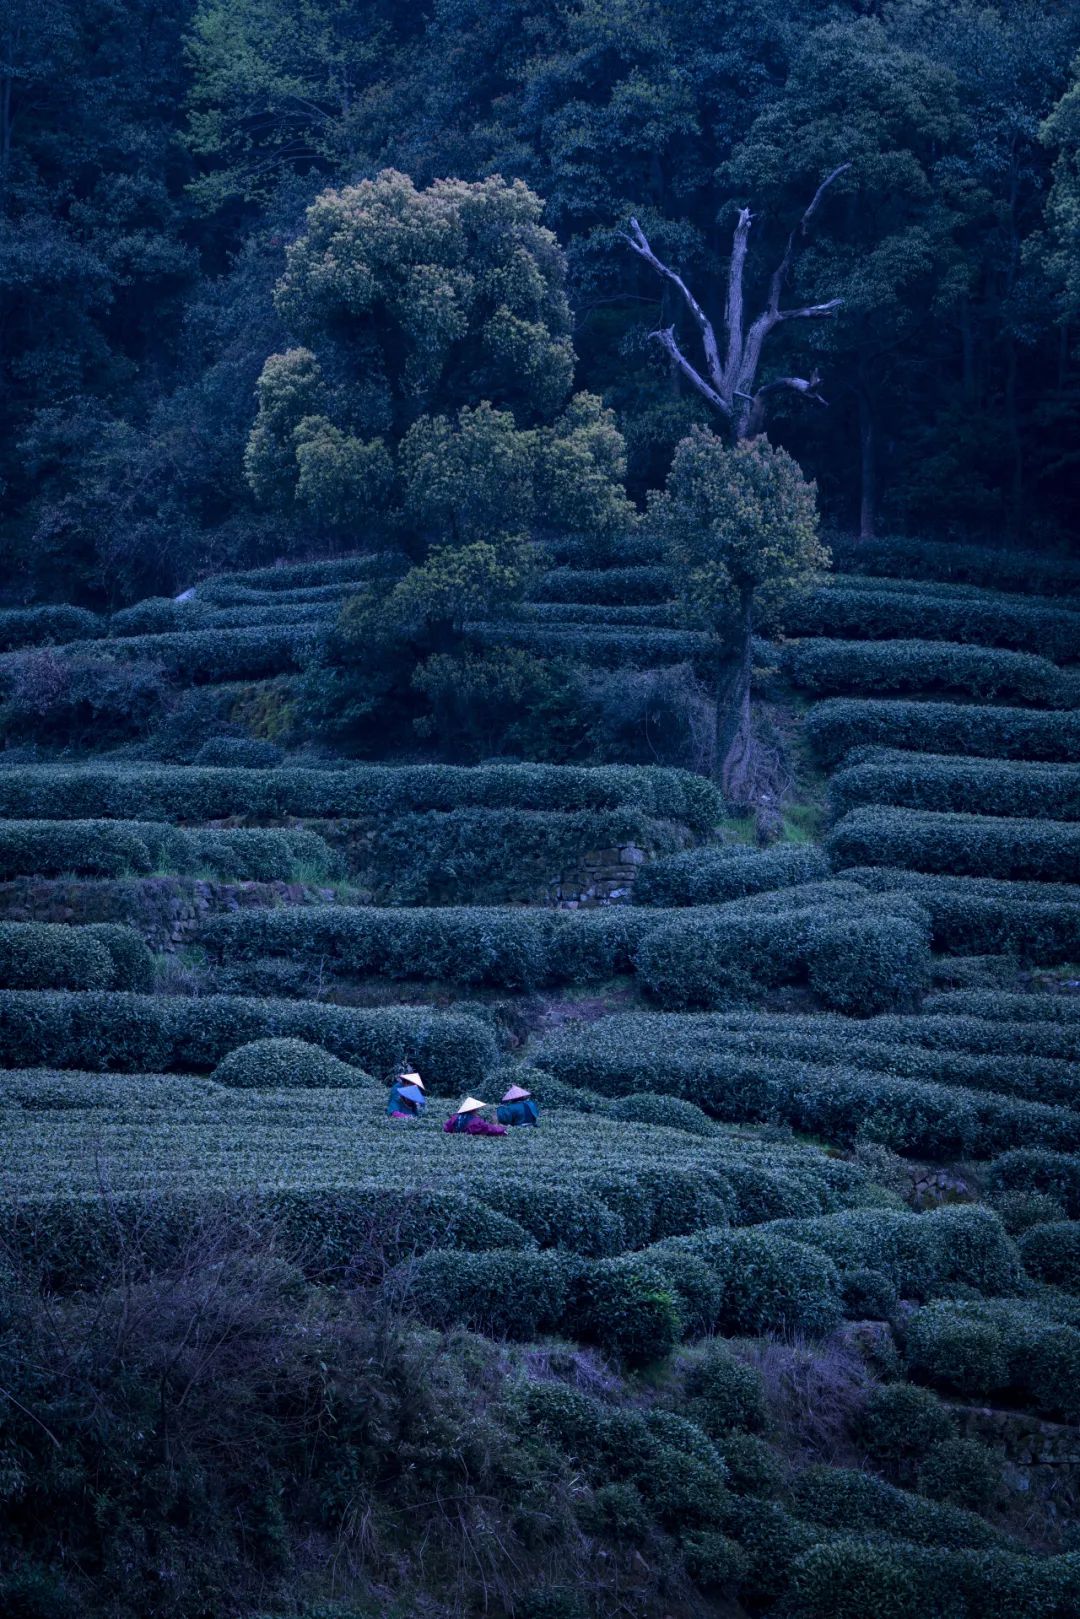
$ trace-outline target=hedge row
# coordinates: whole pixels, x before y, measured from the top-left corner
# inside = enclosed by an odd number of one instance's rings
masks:
[[[164,870],[180,874],[208,870],[221,880],[289,881],[303,868],[307,874],[327,880],[340,874],[342,863],[322,837],[305,829],[182,829],[164,823],[115,820],[23,821],[0,821],[0,877],[76,875],[111,877]]]
[[[104,622],[94,613],[78,607],[62,604],[0,610],[0,652],[22,647],[46,644],[57,644],[78,639],[89,639],[101,634]]]
[[[1003,1153],[989,1166],[988,1183],[991,1192],[1030,1192],[1049,1196],[1059,1203],[1063,1212],[1072,1220],[1080,1219],[1080,1156],[1037,1149],[1014,1149]]]
[[[541,625],[553,622],[557,624],[616,626],[630,625],[643,628],[676,627],[678,622],[677,609],[673,603],[644,603],[635,605],[552,601],[528,601],[520,604],[516,610],[516,619]]]
[[[531,898],[546,899],[560,877],[584,882],[583,859],[591,851],[607,851],[613,862],[627,846],[663,855],[684,845],[688,834],[670,821],[658,821],[636,809],[566,811],[467,809],[430,811],[383,818],[376,822],[330,822],[324,829],[341,851],[354,875],[371,890],[377,903],[401,905],[492,904]],[[638,866],[639,877],[650,867]]]
[[[20,990],[148,990],[153,976],[152,960],[147,947],[135,930],[118,924],[94,924],[83,926],[29,922],[0,923],[0,988]]]
[[[655,860],[640,870],[635,883],[633,896],[636,903],[664,906],[713,905],[757,893],[820,880],[829,877],[830,865],[823,851],[816,847],[779,844],[766,851],[757,851],[744,846],[709,846],[689,850]]]
[[[345,1061],[379,1075],[404,1062],[419,1067],[431,1089],[451,1094],[477,1090],[495,1060],[495,1040],[488,1030],[469,1016],[407,1008],[364,1011],[309,1002],[299,1003],[218,996],[162,997],[113,992],[0,991],[0,1028],[6,1060],[11,1066],[130,1071],[210,1071],[233,1048],[267,1037],[301,1039],[320,1046]]]
[[[619,606],[667,602],[672,593],[672,578],[668,568],[655,565],[637,565],[587,569],[560,567],[542,575],[535,592],[536,599],[547,602],[598,603]]]
[[[536,1061],[561,1082],[609,1094],[653,1091],[690,1100],[714,1117],[729,1123],[761,1122],[779,1117],[797,1128],[846,1145],[863,1133],[899,1151],[938,1158],[962,1155],[989,1156],[1019,1142],[1070,1151],[1080,1144],[1080,1113],[1055,1106],[866,1070],[853,1052],[851,1061],[814,1063],[752,1050],[723,1050],[703,1040],[697,1046],[664,1037],[660,1029],[642,1030],[643,1019],[615,1017],[585,1031],[551,1037],[540,1045]]]
[[[837,764],[852,748],[874,744],[929,752],[1048,761],[1073,761],[1080,756],[1080,711],[1036,712],[1028,709],[972,704],[848,698],[835,698],[813,705],[804,719],[803,734],[817,758],[828,767]]]
[[[872,804],[931,811],[1069,821],[1080,820],[1080,765],[1031,763],[1014,760],[966,759],[939,754],[870,749],[858,754],[830,780],[829,789],[831,808],[837,817],[858,806]]]
[[[876,641],[909,637],[924,641],[938,640],[1039,652],[1057,662],[1072,661],[1080,657],[1080,615],[1027,601],[922,594],[915,585],[909,594],[895,590],[849,589],[840,580],[792,602],[784,611],[784,632],[797,636],[821,636]]]
[[[254,820],[291,816],[337,818],[471,807],[557,811],[635,809],[657,819],[677,822],[704,836],[723,816],[723,801],[713,784],[688,772],[649,766],[572,767],[534,764],[477,766],[352,766],[338,770],[289,767],[270,770],[97,764],[89,766],[14,766],[0,769],[0,817],[57,820],[104,817],[198,822],[238,815]]]
[[[267,567],[213,576],[197,585],[197,599],[219,600],[230,592],[239,590],[277,592],[326,587],[340,589],[401,567],[405,561],[399,552],[358,553],[343,557]]]
[[[1042,552],[1010,550],[946,542],[928,542],[900,537],[887,537],[853,544],[835,543],[832,548],[835,567],[871,575],[897,576],[906,582],[922,577],[1036,595],[1075,597],[1080,593],[1080,565],[1075,560]]]
[[[1080,689],[1075,671],[1060,669],[1047,659],[1033,654],[916,639],[872,642],[819,639],[794,643],[785,655],[790,676],[796,686],[816,694],[896,692],[932,690],[963,693],[980,699],[1010,698],[1035,705],[1067,708],[1076,704]]]
[[[205,628],[215,630],[250,629],[283,625],[297,627],[315,627],[321,629],[333,624],[338,614],[340,604],[332,601],[300,604],[290,601],[279,603],[275,601],[264,604],[257,603],[205,608]]]
[[[962,990],[936,993],[927,1000],[923,1011],[948,1018],[958,1016],[989,1020],[1015,1020],[1080,1025],[1080,997],[1068,993],[1046,994],[1037,991],[1009,993],[993,990]]]
[[[177,679],[197,684],[256,679],[303,668],[309,659],[320,631],[320,625],[284,625],[250,629],[209,629],[117,637],[104,642],[71,641],[64,650],[70,654],[97,653],[116,659],[147,662],[162,668]]]
[[[576,912],[466,907],[391,909],[331,906],[248,910],[212,919],[201,938],[219,960],[281,956],[319,960],[353,973],[532,989],[556,984],[598,982],[635,969],[646,993],[668,1008],[719,1004],[756,986],[789,982],[807,974],[812,988],[830,1007],[867,1012],[911,1004],[929,983],[928,928],[917,915],[903,915],[901,900],[892,915],[878,903],[872,914],[852,907],[813,907],[747,917],[620,907]]]
[[[1075,1324],[1064,1324],[1028,1301],[951,1299],[927,1305],[907,1318],[904,1330],[904,1352],[909,1375],[952,1395],[978,1401],[1003,1400],[1031,1407],[1041,1414],[1075,1422],[1080,1416],[1080,1332]]]
[[[594,666],[611,667],[633,664],[649,667],[688,661],[703,662],[717,659],[719,644],[714,637],[703,631],[630,627],[602,629],[567,623],[533,624],[512,620],[499,620],[469,626],[488,644],[517,646],[545,655],[582,661]]]
[[[934,950],[963,954],[1014,954],[1025,961],[1047,965],[1080,959],[1080,890],[1065,884],[1010,882],[991,878],[957,877],[872,867],[854,867],[844,873],[867,891],[911,896],[930,917]],[[993,994],[977,1003],[984,1006],[997,997]],[[929,1002],[923,1010],[936,1009]],[[1018,998],[1030,1002],[1033,996]]]
[[[1073,884],[1080,882],[1080,825],[969,814],[948,814],[909,809],[866,806],[849,812],[834,826],[825,843],[836,868],[873,865],[907,867],[918,871],[1015,879],[1031,879]]]

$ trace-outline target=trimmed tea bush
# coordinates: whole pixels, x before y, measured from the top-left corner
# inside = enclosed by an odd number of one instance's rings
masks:
[[[787,655],[787,666],[794,685],[816,694],[909,692],[923,690],[960,693],[988,701],[1000,697],[1043,706],[1066,708],[1076,703],[1079,687],[1075,675],[1036,655],[941,641],[905,640],[866,642],[821,639],[796,643]]]
[[[1080,712],[1064,710],[1039,712],[1028,709],[972,704],[836,697],[813,705],[804,719],[802,734],[821,763],[833,767],[855,747],[875,744],[918,751],[1024,760],[1073,761],[1080,755]]]
[[[1015,1290],[1021,1275],[1016,1252],[994,1212],[979,1206],[947,1206],[923,1215],[882,1210],[849,1210],[802,1220],[778,1221],[768,1230],[823,1250],[842,1273],[871,1265],[888,1275],[900,1296],[919,1299],[941,1295],[960,1284],[991,1297]]]
[[[863,541],[849,547],[841,541],[833,544],[834,566],[876,576],[898,576],[908,589],[908,580],[924,578],[1019,592],[1023,594],[1068,598],[1080,595],[1080,565],[1074,559],[1039,552],[898,537],[885,537]]]
[[[65,604],[0,610],[0,653],[19,647],[61,643],[94,637],[101,634],[104,626],[98,616],[88,610]]]
[[[114,978],[113,959],[104,943],[85,930],[60,924],[17,923],[0,923],[0,988],[19,990],[85,990],[110,988]]]
[[[1080,819],[1080,766],[954,758],[873,748],[833,776],[830,785],[830,803],[837,816],[863,804],[881,804],[910,809],[1072,821]]]
[[[874,587],[865,581],[851,581],[840,577],[785,607],[784,626],[788,635],[836,637],[875,640],[911,637],[1039,652],[1059,662],[1080,657],[1080,623],[1076,614],[1049,605],[959,592],[922,592],[916,585],[907,590]]]
[[[450,1094],[477,1091],[494,1062],[495,1042],[489,1031],[473,1019],[461,1015],[406,1008],[363,1011],[318,1003],[259,1000],[220,996],[159,997],[122,993],[77,993],[0,991],[0,1023],[6,1040],[6,1060],[13,1066],[44,1066],[109,1071],[210,1071],[234,1047],[262,1038],[295,1038],[319,1045],[341,1059],[378,1074],[406,1061],[419,1067],[430,1089]]]
[[[672,594],[672,580],[670,572],[666,567],[655,565],[636,565],[605,568],[556,568],[542,575],[535,594],[540,601],[555,603],[596,603],[611,605],[666,602]]]
[[[926,872],[1080,883],[1080,826],[1029,819],[1010,819],[968,814],[937,814],[926,811],[869,806],[853,810],[836,824],[826,842],[835,865],[842,867],[872,865],[909,867]]]
[[[320,1047],[300,1039],[270,1038],[250,1042],[232,1049],[214,1068],[210,1077],[219,1084],[231,1087],[268,1089],[287,1088],[314,1088],[339,1089],[364,1087],[373,1083],[370,1075],[338,1059]]]
[[[512,620],[498,620],[471,625],[470,629],[487,643],[496,646],[518,646],[541,654],[580,661],[593,666],[614,667],[630,664],[646,668],[689,661],[701,663],[717,657],[716,639],[703,631],[643,627],[593,628],[575,623],[531,623]]]
[[[969,1017],[986,1020],[1018,1020],[1080,1026],[1080,998],[1063,995],[1050,996],[1036,992],[1007,993],[991,990],[963,990],[938,993],[928,998],[924,1008],[924,1012],[946,1018]]]
[[[1019,1237],[1018,1244],[1021,1259],[1028,1274],[1037,1280],[1076,1293],[1080,1293],[1080,1222],[1057,1221],[1032,1226]]]
[[[830,873],[828,860],[819,848],[795,845],[778,845],[760,852],[740,847],[708,847],[689,850],[654,861],[642,868],[634,885],[634,902],[657,906],[683,906],[714,905],[753,894],[826,879]]]
[[[248,629],[211,629],[113,637],[106,643],[109,657],[126,661],[148,661],[180,680],[196,684],[258,679],[291,669],[302,670],[313,651],[321,626],[289,624]],[[95,648],[95,642],[73,641],[64,650],[72,656]]]
[[[0,770],[0,816],[62,820],[78,818],[146,819],[197,822],[239,815],[255,821],[292,816],[337,818],[471,807],[559,811],[634,808],[658,819],[680,822],[699,834],[708,834],[723,816],[723,803],[714,785],[685,771],[646,766],[571,767],[529,764],[468,767],[435,765],[407,766],[361,765],[338,770],[289,767],[268,770],[95,764],[86,766],[15,766]]]
[[[989,1165],[988,1180],[991,1190],[1011,1190],[1036,1192],[1051,1195],[1062,1205],[1070,1219],[1080,1219],[1080,1160],[1070,1154],[1041,1150],[1017,1149],[1003,1153]]]
[[[820,1466],[807,1468],[793,1474],[790,1507],[800,1517],[833,1529],[890,1535],[916,1545],[974,1549],[1001,1544],[1001,1536],[980,1517],[961,1508],[930,1502],[866,1473],[847,1469]]]
[[[935,873],[918,873],[896,868],[851,867],[844,874],[870,892],[910,895],[930,917],[933,948],[963,954],[1010,954],[1046,965],[1080,958],[1080,889],[1066,884],[1013,882],[991,878],[958,877]],[[923,1009],[939,1004],[942,997],[934,997]]]
[[[663,1269],[636,1258],[599,1261],[580,1277],[573,1309],[573,1327],[577,1335],[597,1343],[602,1349],[632,1365],[643,1365],[661,1359],[671,1351],[681,1336],[682,1326],[676,1295],[664,1276]]]
[[[692,1412],[708,1434],[716,1438],[734,1431],[756,1432],[764,1428],[767,1415],[763,1383],[760,1372],[735,1356],[723,1342],[714,1342],[707,1345],[698,1358],[691,1362],[686,1375],[685,1390],[692,1403]]]
[[[908,919],[886,916],[840,916],[825,922],[815,935],[809,957],[809,984],[826,1006],[847,1013],[864,1015],[916,1005],[930,983],[930,952],[927,928]]]

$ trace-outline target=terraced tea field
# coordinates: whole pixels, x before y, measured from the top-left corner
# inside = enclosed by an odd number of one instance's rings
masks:
[[[842,554],[833,577],[794,606],[784,641],[758,646],[761,702],[788,734],[798,786],[781,840],[758,850],[705,778],[657,766],[371,764],[288,753],[257,719],[281,713],[314,642],[360,583],[399,559],[364,556],[209,579],[181,602],[149,601],[107,620],[64,607],[0,613],[2,645],[54,644],[56,657],[155,661],[183,681],[193,707],[148,744],[75,760],[25,757],[0,764],[0,999],[3,1240],[67,1298],[116,1263],[137,1230],[163,1264],[211,1209],[264,1218],[294,1244],[309,1277],[336,1290],[397,1285],[424,1326],[492,1339],[534,1433],[577,1471],[596,1535],[670,1536],[698,1590],[738,1592],[739,1611],[824,1617],[839,1590],[847,1613],[1066,1618],[1080,1610],[1080,1448],[1080,804],[1080,572],[1067,564],[970,548],[881,541]],[[474,627],[480,638],[606,668],[699,665],[708,639],[676,627],[669,576],[647,553],[588,567],[566,541],[516,617]],[[444,1134],[442,1124],[466,1093],[493,1101],[517,1082],[540,1102],[541,1126],[496,1140]],[[386,1117],[386,1083],[402,1067],[420,1069],[430,1100],[416,1122]],[[551,1375],[529,1379],[516,1355],[547,1356]]]

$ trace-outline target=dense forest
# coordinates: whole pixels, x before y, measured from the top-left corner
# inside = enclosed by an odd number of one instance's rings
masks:
[[[1080,6],[1061,0],[197,0],[7,0],[0,33],[0,1619],[1077,1619],[1080,1593]]]
[[[357,535],[357,512],[314,500],[293,511],[257,498],[243,472],[257,381],[268,356],[296,345],[302,312],[273,295],[314,199],[393,169],[423,189],[436,180],[521,179],[536,195],[565,258],[563,329],[577,353],[574,388],[601,397],[625,439],[631,499],[662,483],[674,445],[694,422],[717,424],[716,409],[651,334],[671,328],[687,359],[695,323],[677,288],[632,249],[629,220],[719,325],[740,212],[752,211],[745,279],[748,311],[767,303],[770,277],[822,180],[845,164],[799,237],[784,304],[805,307],[842,300],[837,318],[789,322],[769,337],[759,383],[797,373],[814,397],[774,387],[767,400],[769,430],[816,480],[827,523],[842,531],[914,532],[1055,543],[1076,521],[1080,290],[1076,261],[1080,18],[1069,3],[821,0],[793,9],[766,0],[535,5],[529,0],[437,0],[406,7],[370,0],[185,0],[166,8],[137,0],[9,5],[0,28],[0,344],[5,571],[12,598],[111,606],[184,588],[206,570],[343,545]],[[405,319],[432,322],[438,289],[398,286]],[[425,408],[454,406],[434,388]]]

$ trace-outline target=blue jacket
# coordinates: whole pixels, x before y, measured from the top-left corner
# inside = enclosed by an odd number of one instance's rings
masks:
[[[413,1117],[419,1117],[422,1113],[426,1104],[426,1099],[422,1097],[418,1103],[401,1096],[402,1089],[408,1088],[400,1082],[395,1082],[391,1087],[386,1110],[388,1116],[398,1113]]]
[[[536,1126],[538,1122],[538,1106],[530,1097],[510,1103],[501,1103],[497,1109],[497,1118],[500,1123],[507,1126]]]

